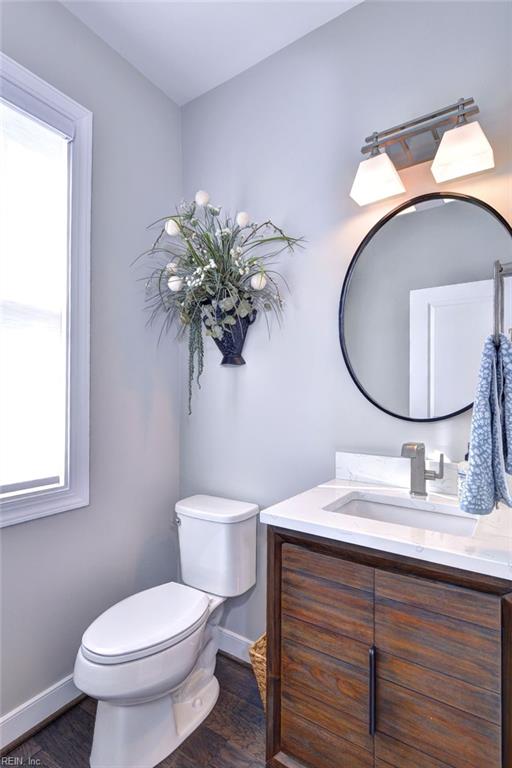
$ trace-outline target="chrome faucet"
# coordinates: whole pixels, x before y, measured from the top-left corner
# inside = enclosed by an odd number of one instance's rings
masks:
[[[425,447],[424,443],[407,442],[402,445],[401,454],[402,457],[411,459],[411,477],[410,496],[425,498],[427,496],[426,485],[427,480],[443,479],[444,473],[444,454],[440,454],[439,461],[439,471],[431,470],[426,470]]]

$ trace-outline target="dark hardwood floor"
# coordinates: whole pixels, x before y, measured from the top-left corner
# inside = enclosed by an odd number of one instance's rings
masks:
[[[200,727],[170,756],[159,764],[159,768],[264,768],[264,738],[265,727],[264,714],[253,674],[251,670],[219,654],[216,671],[221,690],[219,699],[213,711]],[[88,768],[96,704],[92,699],[85,699],[34,735],[7,756],[18,760],[7,764],[21,766],[31,765],[40,768]]]

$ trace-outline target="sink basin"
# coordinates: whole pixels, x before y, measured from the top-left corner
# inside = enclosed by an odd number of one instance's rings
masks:
[[[354,498],[350,499],[341,499],[326,506],[325,510],[361,518],[406,526],[459,536],[469,537],[473,535],[478,524],[478,518],[468,515],[457,508],[450,507],[445,511],[434,509],[422,509],[414,507],[402,506],[372,499]]]

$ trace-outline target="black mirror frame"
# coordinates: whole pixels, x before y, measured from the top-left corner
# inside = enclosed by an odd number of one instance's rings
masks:
[[[351,364],[345,340],[344,327],[345,311],[348,292],[353,274],[359,258],[370,241],[389,220],[408,207],[430,200],[448,198],[470,203],[487,211],[503,226],[512,238],[512,227],[500,213],[489,204],[478,198],[463,194],[447,192],[434,192],[417,196],[406,201],[392,210],[383,217],[371,228],[358,247],[350,263],[345,276],[340,297],[339,310],[339,336],[342,354],[348,370],[353,381],[364,397],[378,409],[395,418],[411,422],[434,422],[441,421],[455,417],[473,408],[473,402],[452,413],[446,415],[428,418],[415,418],[398,414],[386,408],[377,402],[367,391],[359,380]]]

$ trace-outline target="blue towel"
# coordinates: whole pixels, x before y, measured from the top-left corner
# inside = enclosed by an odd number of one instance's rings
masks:
[[[506,473],[512,473],[512,343],[501,333],[499,345],[495,344],[493,335],[486,339],[482,356],[478,386],[474,403],[471,428],[469,466],[467,477],[460,504],[462,510],[472,514],[485,515],[491,513],[497,501],[512,507],[512,500],[506,481]]]

